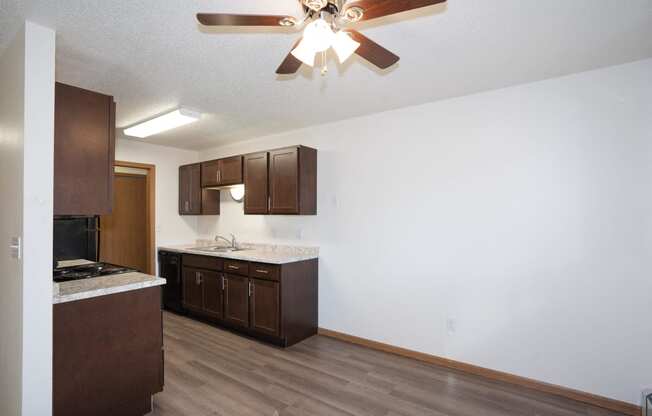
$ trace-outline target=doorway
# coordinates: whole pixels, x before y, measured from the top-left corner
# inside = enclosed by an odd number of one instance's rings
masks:
[[[120,161],[116,161],[114,169],[113,209],[111,215],[104,215],[100,217],[100,261],[133,268],[148,274],[155,274],[155,238],[154,234],[155,212],[155,165]]]

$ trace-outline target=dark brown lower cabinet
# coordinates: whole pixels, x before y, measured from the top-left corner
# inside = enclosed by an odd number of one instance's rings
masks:
[[[221,259],[211,256],[184,255],[182,259],[183,269],[183,305],[192,316],[206,320],[284,347],[292,345],[317,333],[318,315],[318,260],[316,259],[278,265]]]
[[[182,304],[186,309],[197,312],[202,312],[203,298],[202,288],[200,280],[200,270],[193,268],[185,268],[184,266],[182,275],[183,285],[183,299]]]
[[[249,327],[249,279],[245,277],[228,274],[224,274],[225,285],[224,292],[224,319],[229,323],[244,327]]]
[[[279,318],[280,316],[280,298],[279,283],[271,281],[256,279],[250,279],[251,307],[251,329],[273,336],[279,336],[280,330]]]
[[[113,416],[117,415],[141,416],[151,412],[151,396],[163,390],[163,342],[160,286],[53,305],[53,416]]]
[[[221,319],[223,315],[223,288],[222,290],[223,279],[221,273],[210,271],[201,271],[200,276],[202,284],[203,298],[203,312],[214,318]]]
[[[216,319],[221,319],[223,315],[223,278],[220,272],[190,267],[184,267],[182,276],[183,284],[183,296],[182,303],[184,307],[191,312],[200,313]]]

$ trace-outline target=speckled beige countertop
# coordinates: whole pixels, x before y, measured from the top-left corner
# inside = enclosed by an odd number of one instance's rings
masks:
[[[198,250],[198,248],[218,245],[214,241],[206,240],[201,240],[192,244],[160,246],[159,250],[216,257],[264,263],[273,264],[284,264],[314,259],[319,257],[319,247],[309,247],[248,243],[243,243],[238,245],[244,250],[231,252],[209,252]]]
[[[137,272],[127,273],[103,276],[66,282],[54,283],[53,304],[63,303],[134,290],[163,285],[167,282],[165,279]]]

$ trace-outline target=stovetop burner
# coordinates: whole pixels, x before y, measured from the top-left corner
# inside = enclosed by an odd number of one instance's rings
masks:
[[[99,262],[100,263],[95,263],[66,267],[55,268],[53,272],[53,280],[57,283],[77,280],[108,275],[135,272],[136,270],[129,268],[112,264]]]

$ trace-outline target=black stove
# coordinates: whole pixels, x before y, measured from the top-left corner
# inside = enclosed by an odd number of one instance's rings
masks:
[[[96,277],[108,275],[134,272],[137,270],[125,267],[101,262],[93,263],[75,266],[55,268],[53,272],[53,280],[57,283]]]

